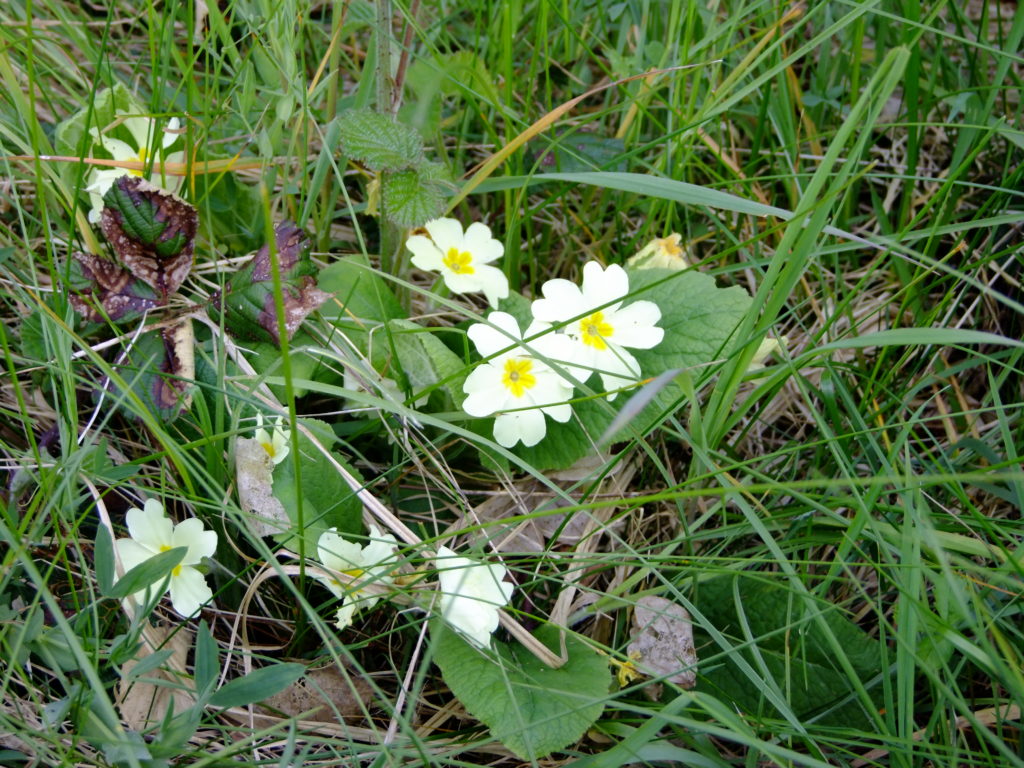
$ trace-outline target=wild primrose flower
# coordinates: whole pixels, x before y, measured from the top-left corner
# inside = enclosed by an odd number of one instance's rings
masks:
[[[560,330],[574,342],[571,358],[576,365],[569,367],[569,372],[584,383],[594,371],[600,373],[605,390],[613,390],[638,380],[641,376],[639,363],[625,348],[650,349],[662,341],[665,331],[655,325],[661,318],[660,308],[652,301],[636,301],[624,306],[621,300],[629,294],[629,277],[621,266],[613,265],[604,270],[596,261],[584,265],[582,289],[566,279],[552,279],[542,286],[543,299],[533,301],[532,310],[535,320],[547,323],[570,322]],[[614,392],[607,399],[614,399]]]
[[[746,371],[748,373],[755,372],[766,367],[766,359],[780,351],[782,347],[788,344],[788,337],[782,336],[777,339],[769,336],[762,341],[756,351]]]
[[[116,545],[122,563],[126,571],[158,554],[179,547],[189,548],[184,558],[173,570],[169,582],[169,588],[172,606],[176,613],[187,618],[198,613],[202,605],[212,600],[212,592],[203,576],[195,567],[205,557],[212,557],[216,549],[218,538],[216,532],[204,530],[202,522],[194,517],[175,525],[167,518],[162,503],[155,499],[148,499],[142,509],[132,508],[127,512],[126,521],[131,538],[117,540]],[[153,586],[134,595],[137,602],[146,601]]]
[[[146,163],[154,143],[154,136],[157,130],[157,121],[144,117],[125,117],[122,123],[134,139],[135,147],[121,140],[102,134],[94,127],[89,130],[94,142],[118,161],[132,161]],[[115,168],[96,168],[90,173],[89,183],[84,189],[89,193],[91,209],[87,217],[91,223],[98,223],[103,207],[103,197],[116,179],[124,175],[142,176],[144,171]],[[161,164],[157,162],[148,180],[173,192],[177,191],[182,181],[182,177],[164,177],[160,170]],[[180,121],[176,117],[170,119],[159,140],[160,146],[165,150],[177,140]],[[166,157],[166,162],[182,162],[185,154],[177,152]]]
[[[262,446],[275,466],[281,463],[287,456],[290,450],[290,431],[283,428],[283,421],[281,416],[276,417],[271,435],[264,427],[263,414],[257,412],[257,428],[253,438]]]
[[[398,564],[393,550],[397,543],[392,534],[383,534],[376,526],[370,525],[369,542],[364,546],[345,540],[332,528],[321,535],[318,541],[318,555],[322,563],[331,570],[348,575],[360,581],[344,584],[338,579],[325,575],[315,575],[342,603],[336,614],[336,626],[340,631],[351,625],[354,613],[359,609],[372,607],[381,599],[376,595],[366,593],[365,584],[390,585],[394,583],[392,575]]]
[[[416,233],[407,239],[406,246],[413,254],[412,263],[420,269],[439,272],[448,288],[455,293],[483,292],[492,308],[496,307],[499,299],[506,298],[509,293],[508,281],[503,272],[490,264],[503,256],[503,245],[497,240],[492,238],[490,229],[482,223],[472,223],[464,233],[461,225],[456,219],[440,218],[427,222],[424,227],[430,237]]]
[[[503,581],[507,571],[502,565],[481,563],[471,559],[459,557],[449,548],[441,546],[437,553],[440,589],[440,606],[443,619],[476,646],[487,649],[490,645],[491,636],[499,624],[499,609],[508,604],[514,589],[513,584]]]
[[[681,244],[681,234],[672,232],[667,238],[655,238],[634,255],[627,260],[627,266],[636,269],[646,269],[661,268],[677,271],[686,269],[690,266],[687,261],[685,249]]]
[[[574,383],[554,370],[524,347],[514,347],[478,365],[467,378],[462,388],[468,396],[462,406],[470,416],[485,417],[498,412],[494,427],[494,437],[500,445],[510,448],[520,441],[526,446],[536,445],[544,436],[546,432],[545,413],[556,421],[564,423],[571,417],[571,407],[567,402],[571,397]],[[470,326],[467,333],[482,356],[488,357],[522,340],[517,320],[505,312],[492,312],[487,319],[490,325],[479,323]],[[528,345],[543,357],[555,361],[568,360],[573,351],[567,336],[551,332],[531,340]],[[545,329],[545,325],[536,322],[526,330],[526,339]]]

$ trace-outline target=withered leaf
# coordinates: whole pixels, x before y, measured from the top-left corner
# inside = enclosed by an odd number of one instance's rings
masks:
[[[291,526],[291,521],[282,503],[272,494],[273,472],[273,461],[262,445],[254,438],[237,437],[235,443],[236,474],[240,506],[245,511],[250,513],[249,528],[254,534],[261,537],[280,534],[288,531]]]
[[[102,256],[75,251],[73,255],[71,281],[74,290],[67,296],[73,308],[89,322],[129,320],[159,305],[157,297],[147,285],[134,277],[129,271]]]
[[[105,206],[101,215],[101,228],[121,262],[132,274],[156,290],[164,301],[179,288],[191,269],[198,221],[196,209],[177,196],[141,178],[127,175],[117,178],[103,198]]]
[[[696,685],[697,657],[693,640],[692,624],[688,613],[683,606],[661,597],[650,595],[637,599],[633,618],[635,627],[627,650],[631,658],[635,658],[637,668],[645,674],[655,677],[661,677],[686,689],[692,688]]]
[[[271,251],[269,245],[264,245],[248,265],[233,276],[218,308],[224,313],[225,323],[232,332],[242,337],[257,340],[268,340],[280,345],[277,309],[274,293]],[[308,315],[325,302],[331,295],[318,288],[314,276],[316,268],[309,259],[309,241],[304,231],[291,222],[282,222],[275,226],[275,248],[280,271],[285,335],[290,339]]]
[[[169,421],[175,418],[191,406],[191,388],[195,379],[194,337],[190,318],[184,318],[173,326],[146,331],[138,336],[113,366],[139,399]],[[124,395],[120,395],[114,402],[121,402]],[[112,382],[108,381],[106,387],[112,387]]]

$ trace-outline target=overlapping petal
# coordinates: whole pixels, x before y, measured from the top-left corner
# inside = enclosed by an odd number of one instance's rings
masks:
[[[501,564],[487,564],[458,556],[450,548],[442,546],[437,551],[437,564],[439,572],[440,604],[442,618],[471,642],[481,648],[489,647],[492,633],[497,629],[499,622],[499,610],[509,603],[515,586],[503,580],[507,572]]]

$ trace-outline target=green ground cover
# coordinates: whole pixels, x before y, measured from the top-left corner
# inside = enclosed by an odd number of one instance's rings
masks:
[[[1024,190],[1024,18],[1016,2],[527,1],[472,3],[264,0],[128,3],[9,0],[0,10],[0,346],[0,659],[0,765],[353,765],[1022,766],[1024,689],[1022,405]]]

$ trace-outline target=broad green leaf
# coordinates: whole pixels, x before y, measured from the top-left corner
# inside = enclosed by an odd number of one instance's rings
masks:
[[[219,708],[227,708],[240,707],[262,701],[284,690],[302,678],[306,669],[304,665],[297,663],[278,663],[257,669],[243,677],[230,681],[213,694],[209,700],[208,705]]]
[[[408,320],[393,320],[388,324],[394,351],[397,355],[397,366],[408,382],[414,396],[438,385],[449,395],[451,401],[457,408],[466,397],[461,388],[465,378],[465,364],[434,333]],[[384,375],[399,381],[399,375],[389,350],[385,360],[374,357],[374,367]],[[385,348],[383,334],[378,349]]]
[[[695,597],[697,607],[718,631],[733,640],[740,655],[757,671],[762,663],[779,691],[783,691],[795,715],[804,720],[816,716],[820,724],[854,727],[869,727],[869,718],[858,698],[842,702],[855,691],[823,629],[813,615],[818,614],[838,641],[839,647],[860,680],[866,685],[881,672],[878,643],[845,617],[836,606],[796,595],[784,585],[744,576],[729,576],[702,582]],[[715,695],[741,711],[770,716],[779,716],[756,680],[752,680],[735,660],[729,657],[710,663],[701,663],[697,688]],[[704,655],[710,655],[713,644],[704,632],[697,632],[697,646],[706,648]],[[754,639],[758,655],[748,646],[747,631]]]
[[[597,719],[603,710],[611,681],[607,661],[595,651],[570,633],[565,634],[566,664],[558,669],[547,667],[520,644],[492,641],[496,651],[485,654],[449,628],[439,619],[431,623],[436,662],[440,668],[445,682],[469,713],[489,727],[493,735],[520,758],[526,760],[538,759],[576,742]],[[560,629],[547,624],[536,631],[536,637],[556,654],[560,652]]]
[[[296,398],[305,396],[309,390],[297,382],[316,381],[322,383],[338,383],[338,375],[332,366],[325,365],[322,356],[307,353],[302,349],[307,345],[316,346],[313,338],[300,329],[291,340],[289,355],[291,375],[295,383],[294,394]],[[256,372],[262,375],[282,377],[283,373],[281,367],[282,351],[277,345],[266,341],[256,341],[247,345],[253,354],[247,358]],[[286,401],[284,385],[270,384],[271,390],[280,401]]]
[[[397,122],[388,116],[366,110],[348,110],[337,118],[342,150],[346,155],[360,162],[373,171],[400,170],[419,164],[423,156],[422,139],[414,130]]]
[[[378,323],[383,323],[389,320],[406,317],[406,313],[386,282],[375,272],[364,256],[356,255],[340,258],[322,270],[318,277],[318,288],[332,295],[332,299],[321,308],[321,315],[325,317],[343,317]]]
[[[450,186],[441,168],[435,164],[425,164],[411,169],[384,173],[382,183],[382,210],[387,219],[404,228],[415,228],[440,215],[444,209],[444,202],[447,196],[446,186]]]
[[[120,599],[141,591],[152,585],[156,584],[170,575],[172,571],[182,560],[187,553],[187,547],[176,547],[165,552],[160,553],[128,570],[121,579],[112,585],[107,596],[116,599]]]
[[[299,534],[304,539],[304,552],[313,555],[320,535],[331,527],[337,527],[341,533],[362,533],[362,502],[330,462],[308,437],[299,430],[297,436],[301,462],[300,476],[296,477],[294,459],[290,455],[273,469],[273,495],[282,503],[290,518],[294,531],[276,537],[281,544],[292,551],[299,551]],[[326,449],[330,450],[334,440],[333,432],[327,423],[311,419],[302,419],[301,423],[309,429]],[[359,480],[359,473],[339,454],[332,452],[333,458]],[[299,512],[300,497],[302,508],[302,518],[300,527]]]
[[[173,420],[189,407],[191,389],[194,379],[194,344],[191,321],[187,317],[177,325],[146,332],[140,335],[129,349],[127,355],[113,367],[126,382],[129,388],[147,409],[167,421]],[[123,402],[128,397],[111,383],[109,388],[116,394],[114,402],[128,414],[137,414],[137,405]]]

